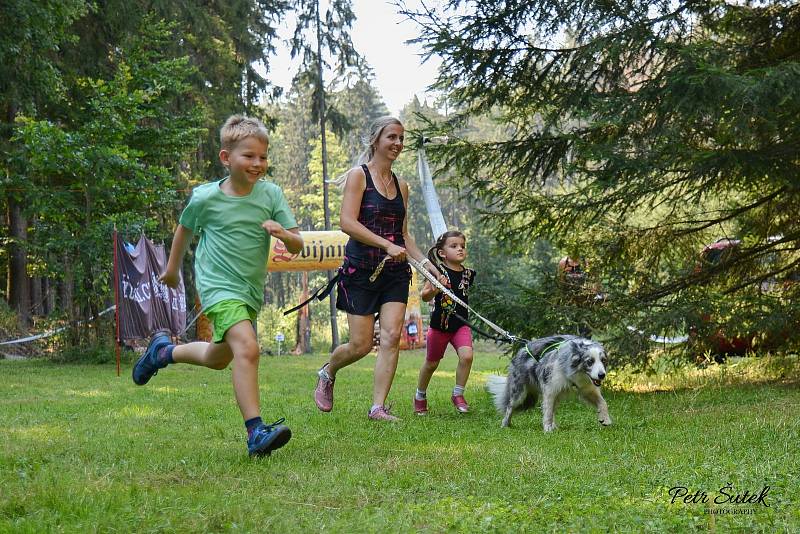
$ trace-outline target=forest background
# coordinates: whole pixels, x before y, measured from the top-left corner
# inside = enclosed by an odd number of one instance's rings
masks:
[[[647,336],[692,333],[692,342],[676,348],[683,357],[706,358],[712,336],[740,337],[765,350],[794,348],[798,342],[799,186],[800,12],[792,2],[632,2],[623,8],[603,4],[575,6],[564,0],[536,4],[450,2],[432,11],[415,12],[397,3],[420,27],[419,42],[445,61],[436,85],[442,96],[437,102],[410,101],[399,115],[408,130],[407,149],[394,169],[412,185],[410,228],[423,248],[433,240],[419,191],[414,149],[421,135],[449,134],[455,142],[429,148],[446,222],[467,234],[471,265],[480,272],[472,302],[495,321],[522,337],[590,331],[615,347],[620,359],[645,364],[653,347]],[[348,33],[354,17],[349,0],[321,3],[313,0],[230,1],[225,3],[40,1],[11,0],[0,7],[4,29],[0,42],[0,163],[4,224],[0,225],[1,338],[70,324],[66,331],[41,343],[2,349],[33,355],[109,355],[114,330],[110,320],[88,321],[113,302],[111,274],[113,228],[131,242],[143,232],[168,246],[178,216],[193,186],[223,176],[217,160],[218,127],[230,113],[245,113],[262,118],[271,130],[269,177],[285,190],[303,231],[337,225],[338,190],[323,187],[323,172],[332,179],[352,165],[370,120],[388,112],[371,82],[371,69],[353,47]],[[328,306],[311,306],[307,325],[300,316],[283,318],[279,311],[297,302],[305,287],[320,285],[327,274],[272,273],[267,282],[260,334],[267,344],[279,330],[299,352],[326,351],[333,340]],[[270,58],[278,46],[289,46],[301,62],[292,87],[283,94],[270,84]],[[556,266],[567,255],[581,260],[581,283],[567,284]],[[298,24],[289,45],[277,39],[276,24],[290,12]],[[711,262],[701,251],[721,237],[739,242]],[[191,285],[191,253],[183,271]]]

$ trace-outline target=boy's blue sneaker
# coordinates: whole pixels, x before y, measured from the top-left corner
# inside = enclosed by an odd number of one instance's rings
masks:
[[[163,331],[155,334],[151,340],[144,354],[139,359],[134,366],[132,372],[132,377],[135,384],[140,385],[144,385],[157,373],[160,368],[166,367],[166,362],[159,362],[158,357],[158,352],[164,347],[171,344],[170,337]]]
[[[282,447],[291,439],[291,431],[288,426],[281,424],[286,420],[282,418],[277,421],[269,425],[262,424],[254,429],[247,442],[248,450],[250,456],[257,456],[270,455],[272,451]]]

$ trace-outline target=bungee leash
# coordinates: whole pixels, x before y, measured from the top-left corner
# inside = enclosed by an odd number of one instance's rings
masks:
[[[477,312],[436,279],[422,264],[406,254],[406,261],[432,284],[458,304],[464,307],[480,319],[499,335],[492,335],[484,331],[456,313],[455,316],[473,330],[487,338],[497,342],[527,344],[529,340],[514,335],[497,325]],[[314,290],[310,297],[293,307],[283,312],[284,316],[295,312],[315,299],[321,301],[328,297],[341,274],[341,270],[326,284],[321,286]],[[386,264],[392,257],[387,254],[370,275],[369,281],[374,283]]]
[[[526,343],[527,340],[514,335],[497,325],[477,312],[457,296],[448,288],[436,279],[422,264],[408,255],[406,258],[409,263],[433,285],[457,303],[464,307],[475,315],[496,332],[497,332],[504,342],[512,343]],[[479,331],[479,330],[470,325],[474,330]]]

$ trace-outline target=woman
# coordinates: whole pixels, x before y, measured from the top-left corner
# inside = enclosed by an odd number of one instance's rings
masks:
[[[407,229],[407,212],[409,189],[407,182],[396,177],[390,168],[404,147],[404,126],[394,117],[382,117],[373,122],[365,151],[359,160],[360,164],[344,175],[344,188],[340,218],[341,229],[350,236],[345,251],[345,261],[341,268],[337,291],[337,308],[347,312],[351,341],[337,347],[326,364],[319,370],[314,400],[320,410],[330,412],[333,406],[333,388],[337,371],[365,357],[372,348],[375,314],[379,313],[380,341],[374,372],[373,399],[369,415],[372,420],[396,421],[397,417],[390,413],[385,404],[396,370],[411,275],[411,271],[406,259],[407,254],[420,262],[437,278],[444,279],[437,269],[418,248]]]

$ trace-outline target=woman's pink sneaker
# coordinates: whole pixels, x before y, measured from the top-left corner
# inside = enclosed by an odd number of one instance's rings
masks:
[[[390,413],[388,408],[384,406],[380,406],[370,412],[368,416],[370,420],[386,421],[395,422],[401,420]]]
[[[427,415],[428,413],[427,399],[417,399],[415,396],[414,401],[414,410],[415,414],[420,415]]]
[[[455,395],[451,397],[451,399],[453,404],[458,412],[463,413],[469,413],[469,406],[462,395]]]
[[[332,410],[333,402],[333,396],[334,380],[327,378],[322,372],[328,364],[325,364],[318,373],[317,383],[315,388],[314,399],[318,409],[324,412],[329,412]]]

